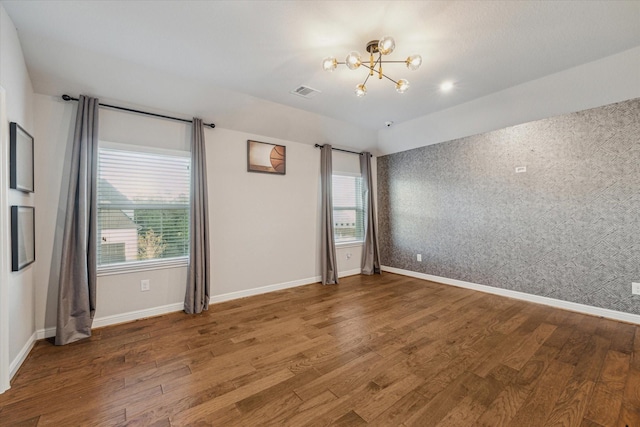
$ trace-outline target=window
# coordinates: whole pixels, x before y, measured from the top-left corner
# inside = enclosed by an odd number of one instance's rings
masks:
[[[334,237],[336,243],[360,242],[363,240],[364,228],[364,213],[362,195],[362,178],[358,176],[341,175],[333,174],[332,179],[333,203]]]
[[[189,224],[190,160],[188,152],[151,151],[106,143],[100,143],[98,157],[97,211],[98,233],[98,267],[121,265],[139,265],[145,262],[175,260],[189,256]]]

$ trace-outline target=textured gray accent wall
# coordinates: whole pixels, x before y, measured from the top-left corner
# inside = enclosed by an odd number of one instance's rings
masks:
[[[378,179],[379,227],[382,264],[393,267],[640,315],[640,296],[631,294],[631,282],[640,282],[640,98],[606,106],[528,123],[500,130],[423,147],[378,158]],[[515,167],[527,166],[526,173],[515,173]],[[417,253],[422,253],[423,262],[416,262]]]

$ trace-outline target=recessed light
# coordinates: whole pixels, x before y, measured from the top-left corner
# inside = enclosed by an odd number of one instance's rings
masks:
[[[449,91],[454,87],[454,83],[451,81],[444,81],[440,86],[440,90],[444,92],[448,92]]]

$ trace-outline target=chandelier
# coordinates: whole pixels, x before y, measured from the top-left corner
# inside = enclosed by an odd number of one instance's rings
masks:
[[[368,69],[369,73],[362,84],[358,84],[355,89],[355,94],[359,97],[366,95],[367,91],[366,84],[369,78],[375,75],[380,79],[385,78],[394,83],[398,93],[405,93],[409,87],[409,82],[405,79],[394,80],[383,73],[383,64],[396,63],[405,63],[408,69],[413,71],[418,69],[423,61],[421,55],[412,55],[403,61],[395,61],[383,60],[381,56],[391,54],[395,48],[395,42],[393,38],[388,35],[379,40],[373,40],[367,43],[366,50],[369,54],[369,62],[363,62],[359,52],[353,51],[348,54],[344,62],[338,62],[335,57],[327,57],[323,59],[322,64],[323,70],[329,72],[333,72],[339,64],[345,64],[349,69],[354,70],[362,66]],[[375,54],[379,54],[375,60]]]

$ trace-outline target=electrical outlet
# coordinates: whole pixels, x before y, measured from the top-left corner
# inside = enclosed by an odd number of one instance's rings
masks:
[[[632,294],[639,295],[640,295],[640,283],[638,283],[632,282]]]
[[[421,254],[417,254],[417,260],[418,262],[422,262],[422,256]]]
[[[150,283],[149,279],[143,279],[145,280],[141,280],[140,285],[141,291],[149,291],[150,289]]]

